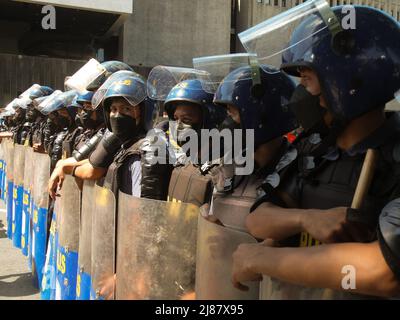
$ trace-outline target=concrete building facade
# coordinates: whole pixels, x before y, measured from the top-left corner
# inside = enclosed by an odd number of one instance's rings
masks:
[[[66,68],[72,73],[79,60],[82,64],[90,58],[95,56],[99,61],[108,60],[122,60],[133,66],[137,71],[145,75],[156,65],[192,66],[192,58],[202,56],[234,53],[244,51],[237,35],[246,29],[307,0],[1,0],[0,5],[0,69],[11,72],[20,68],[5,68],[6,58],[2,59],[1,54],[20,56],[40,57],[40,63],[46,69],[45,59],[49,58],[49,65],[53,65],[56,58],[71,61],[71,66]],[[386,11],[399,21],[400,15],[400,0],[329,0],[331,5],[354,4],[369,5]],[[56,29],[44,30],[41,22],[46,14],[42,12],[43,7],[49,4],[54,6],[56,15]],[[12,90],[23,91],[25,84],[16,80],[17,85],[9,85]],[[48,85],[59,85],[59,81],[53,84],[54,78],[41,78]],[[40,64],[35,64],[36,74],[48,74],[40,71]],[[19,75],[7,74],[3,76],[11,79]],[[27,59],[15,59],[15,61],[36,61]],[[11,91],[5,95],[12,96],[17,92]]]

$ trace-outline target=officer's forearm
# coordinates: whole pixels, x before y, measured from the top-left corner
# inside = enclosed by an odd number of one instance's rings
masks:
[[[247,217],[246,222],[247,228],[252,235],[257,238],[262,239],[270,238],[276,240],[282,240],[299,233],[302,231],[301,216],[303,210],[299,209],[288,209],[276,206],[270,203],[265,203],[261,205]]]
[[[345,266],[351,266],[355,272],[355,289],[351,289],[350,292],[378,296],[392,297],[400,295],[400,285],[383,257],[378,242],[368,244],[351,243],[343,244],[325,245],[303,248],[277,248],[265,247],[262,254],[256,256],[251,264],[253,271],[260,274],[264,274],[290,283],[308,287],[323,288],[327,288],[343,291],[342,281],[347,282],[345,277],[350,277],[349,271],[344,269]]]
[[[64,167],[64,172],[67,174],[72,174],[73,171],[76,166],[75,172],[74,173],[75,177],[85,180],[96,180],[102,177],[106,174],[107,170],[108,169],[100,168],[95,168],[89,163],[88,159],[86,159],[72,166]]]

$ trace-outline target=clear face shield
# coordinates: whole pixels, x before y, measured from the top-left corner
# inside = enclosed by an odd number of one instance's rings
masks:
[[[400,88],[395,94],[395,98],[399,104],[400,102]]]
[[[72,102],[78,95],[77,91],[72,90],[71,91],[63,92],[59,91],[54,93],[47,99],[41,103],[38,107],[38,109],[42,114],[47,115],[64,107],[65,107],[69,106]]]
[[[86,90],[87,86],[100,76],[106,73],[106,69],[95,59],[91,59],[80,69],[72,76],[66,79],[64,86],[68,89],[77,91],[80,95],[87,91]]]
[[[125,85],[129,85],[133,81],[137,81],[140,83],[144,83],[143,79],[140,75],[135,72],[129,71],[118,71],[111,75],[104,83],[94,94],[92,99],[92,103],[93,109],[97,109],[102,103],[110,88],[114,90],[116,85],[122,86]],[[139,85],[134,95],[124,98],[132,105],[137,105],[145,99],[146,95],[145,85],[143,85],[144,89],[139,88]]]
[[[165,101],[172,89],[178,84],[184,81],[188,80],[192,80],[201,79],[207,75],[204,71],[189,68],[166,66],[155,66],[151,71],[148,78],[147,83],[147,89],[148,95],[151,99],[159,101]]]
[[[19,98],[27,98],[29,99],[31,97],[32,93],[36,91],[41,90],[41,86],[39,84],[35,84],[33,85],[19,96]]]
[[[295,47],[304,49],[309,48],[312,43],[310,42],[312,37],[321,32],[328,29],[333,36],[343,31],[340,22],[330,7],[328,2],[324,0],[309,0],[291,9],[269,19],[239,34],[239,39],[248,53],[252,54],[256,54],[261,65],[268,65],[280,69],[285,55],[290,55],[290,53]],[[296,28],[307,20],[312,21],[301,35],[294,33]],[[264,72],[272,73],[266,67]]]
[[[237,69],[243,67],[254,66],[258,68],[257,56],[253,54],[241,53],[239,54],[232,54],[212,56],[193,58],[193,64],[194,68],[203,72],[203,76],[199,78],[205,91],[214,94],[217,90],[222,81],[227,82],[231,80],[225,79],[228,74]],[[257,74],[259,78],[259,71],[255,71],[254,80],[257,81]],[[242,80],[252,79],[252,76],[242,78]]]

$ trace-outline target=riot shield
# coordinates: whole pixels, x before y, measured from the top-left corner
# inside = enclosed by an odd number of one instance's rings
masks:
[[[31,196],[32,184],[34,168],[32,163],[33,151],[32,147],[25,147],[25,159],[24,170],[23,193],[22,220],[22,229],[21,242],[22,252],[25,256],[29,255],[30,242],[31,212]],[[30,261],[30,259],[27,260]]]
[[[292,284],[273,278],[264,275],[260,287],[260,299],[265,300],[356,300],[375,299],[371,296],[363,296],[358,294],[354,294],[350,292],[340,291],[323,288],[311,288]]]
[[[48,213],[49,197],[47,189],[47,185],[50,177],[50,158],[47,154],[43,154],[34,152],[32,161],[35,165],[33,176],[33,197],[32,230],[32,273],[35,279],[41,284],[46,251],[47,231],[47,219]]]
[[[245,243],[257,243],[256,239],[246,233],[228,228],[208,221],[199,215],[198,224],[197,253],[196,262],[196,299],[203,300],[258,300],[259,296],[259,282],[253,282],[245,283],[249,287],[249,291],[241,291],[233,287],[231,280],[232,264],[232,255],[239,245]]]
[[[82,193],[82,202],[79,227],[79,243],[78,266],[77,274],[76,295],[76,300],[90,300],[91,276],[91,251],[92,229],[92,221],[94,205],[93,206],[94,194],[94,181],[85,180]]]
[[[199,208],[191,204],[169,202],[133,197],[120,192],[118,210],[117,247],[116,296],[117,300],[147,299],[188,299],[194,292],[196,248],[197,218],[199,214]]]
[[[43,277],[40,288],[41,292],[41,300],[55,300],[56,296],[56,278],[57,258],[58,236],[57,217],[60,215],[56,214],[61,212],[60,206],[61,202],[60,197],[55,201],[52,213],[49,210],[49,214],[52,214],[52,218],[50,227],[48,240],[47,245],[46,258],[45,263],[43,269]]]
[[[6,195],[7,209],[6,207],[7,213],[7,234],[9,239],[13,240],[12,233],[13,208],[13,196],[14,174],[14,147],[13,142],[10,141],[7,145],[7,155],[6,178]]]
[[[13,199],[13,215],[12,224],[13,232],[13,245],[18,248],[21,248],[22,224],[22,217],[23,195],[24,172],[25,158],[25,147],[21,145],[16,144],[14,152],[14,176]]]
[[[57,249],[57,267],[56,290],[56,300],[75,300],[76,296],[76,281],[78,261],[79,233],[79,222],[81,199],[81,193],[75,181],[75,178],[71,176],[66,176],[61,191],[61,212],[58,225],[59,239]]]
[[[4,141],[0,141],[0,199],[4,200],[4,189],[3,180],[5,164],[5,158],[4,145],[5,145]]]
[[[100,186],[96,184],[94,188],[95,204],[92,229],[92,265],[91,269],[92,275],[91,300],[95,300],[114,299],[115,250],[115,234],[116,200],[114,195],[111,190]]]

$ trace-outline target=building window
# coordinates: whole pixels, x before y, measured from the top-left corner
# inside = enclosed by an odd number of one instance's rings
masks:
[[[278,6],[279,5],[279,1],[278,0],[274,0],[274,6]]]
[[[282,7],[286,7],[286,0],[282,0]]]

